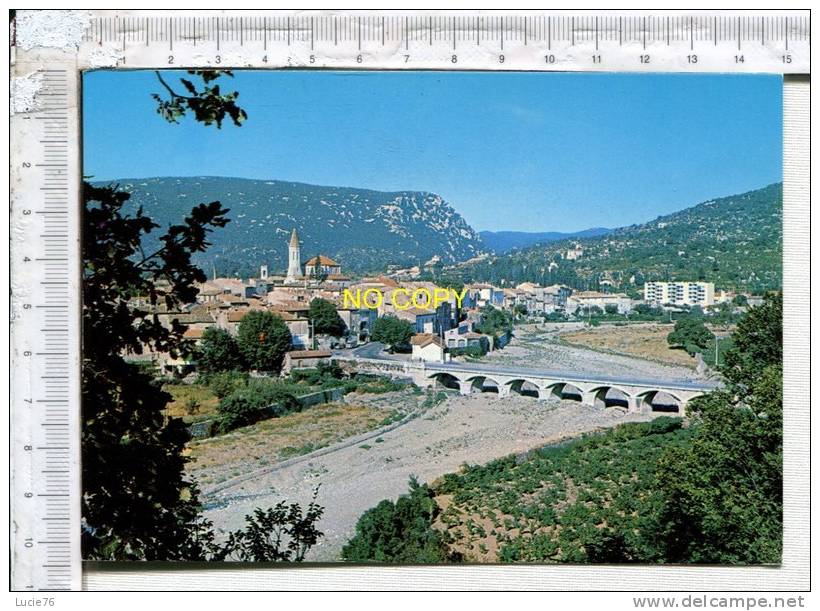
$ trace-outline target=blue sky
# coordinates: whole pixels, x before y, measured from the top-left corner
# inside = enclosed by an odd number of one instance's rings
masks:
[[[240,91],[239,103],[250,115],[244,127],[207,128],[187,117],[178,126],[162,121],[149,94],[162,91],[153,71],[96,71],[84,75],[84,174],[100,179],[212,175],[297,181],[315,184],[390,190],[424,190],[441,194],[478,230],[571,231],[596,226],[617,227],[645,221],[714,197],[738,193],[782,180],[782,84],[780,76],[528,73],[237,71],[222,87]],[[164,76],[177,82],[184,73],[164,72]]]

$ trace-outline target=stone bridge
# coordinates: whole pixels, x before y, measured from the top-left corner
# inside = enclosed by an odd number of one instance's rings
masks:
[[[359,371],[412,379],[415,384],[421,387],[441,386],[456,389],[463,395],[485,392],[504,397],[514,393],[543,401],[566,399],[579,401],[583,405],[602,407],[617,407],[631,411],[669,412],[683,416],[690,400],[716,388],[718,383],[710,381],[698,381],[620,378],[602,375],[595,376],[468,363],[427,363],[393,359],[374,359],[334,357],[336,361]]]

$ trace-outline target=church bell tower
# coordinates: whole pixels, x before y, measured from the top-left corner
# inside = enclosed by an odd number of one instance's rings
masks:
[[[300,245],[298,235],[296,229],[294,228],[291,235],[288,252],[289,254],[289,263],[285,283],[292,283],[296,282],[303,277],[301,266]]]

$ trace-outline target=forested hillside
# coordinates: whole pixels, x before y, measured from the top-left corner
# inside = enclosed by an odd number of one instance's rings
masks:
[[[780,289],[782,281],[782,182],[746,193],[714,199],[669,215],[662,216],[650,222],[616,229],[602,237],[561,240],[460,266],[457,271],[464,280],[490,282],[503,286],[512,286],[525,280],[543,284],[564,283],[576,289],[607,289],[638,293],[646,280],[703,280],[714,282],[717,288],[745,290],[757,293],[770,289]],[[584,250],[576,260],[568,260],[566,251],[578,245]]]
[[[575,232],[535,232],[513,231],[481,231],[480,235],[486,247],[491,251],[497,254],[503,254],[512,250],[526,248],[530,246],[574,238],[597,237],[608,233],[612,230],[605,228],[592,228]]]

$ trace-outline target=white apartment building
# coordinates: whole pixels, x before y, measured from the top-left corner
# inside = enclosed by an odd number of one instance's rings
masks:
[[[644,300],[648,303],[660,305],[680,305],[708,307],[715,304],[714,283],[704,282],[647,282],[644,286]]]

